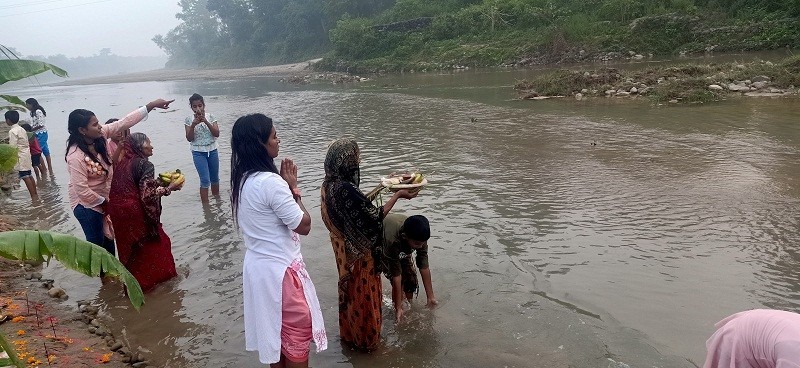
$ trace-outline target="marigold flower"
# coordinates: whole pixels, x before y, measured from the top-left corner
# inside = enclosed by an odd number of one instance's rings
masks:
[[[109,362],[111,357],[113,354],[113,352],[109,352],[111,353],[104,354],[101,356],[100,361],[102,363],[107,363]]]
[[[20,336],[21,336],[25,335],[25,331],[21,329],[17,331],[17,335]]]
[[[19,316],[12,318],[11,322],[17,323],[25,320],[25,317],[23,316]]]

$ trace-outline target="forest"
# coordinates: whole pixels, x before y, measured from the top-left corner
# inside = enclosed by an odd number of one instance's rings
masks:
[[[181,12],[176,16],[183,22],[166,34],[155,36],[153,40],[169,55],[168,67],[241,67],[276,64],[322,58],[319,68],[358,71],[448,68],[455,66],[494,66],[507,64],[550,63],[600,59],[604,57],[632,53],[650,56],[752,50],[794,49],[800,44],[800,0],[180,0]]]

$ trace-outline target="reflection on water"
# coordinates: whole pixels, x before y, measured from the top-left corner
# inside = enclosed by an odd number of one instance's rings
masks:
[[[234,120],[245,113],[263,112],[276,119],[282,156],[291,156],[299,166],[300,186],[312,216],[313,230],[303,241],[303,253],[318,292],[331,342],[329,351],[311,355],[311,366],[354,367],[421,366],[600,367],[620,362],[632,366],[687,367],[702,364],[705,340],[718,320],[736,311],[760,306],[800,311],[800,238],[796,230],[800,216],[800,133],[796,124],[800,115],[796,99],[735,100],[710,106],[670,108],[602,99],[582,101],[517,101],[507,85],[508,75],[478,74],[463,78],[441,75],[393,77],[393,87],[382,88],[380,82],[349,87],[296,87],[277,84],[274,79],[221,82],[182,82],[42,88],[32,91],[47,107],[56,178],[40,185],[42,204],[31,207],[21,189],[2,205],[30,226],[82,235],[66,203],[66,175],[63,159],[66,114],[77,107],[93,109],[100,120],[122,116],[139,103],[161,96],[178,98],[174,111],[153,114],[133,130],[148,133],[154,146],[156,170],[181,168],[188,175],[185,189],[164,199],[163,226],[171,238],[179,276],[148,295],[142,312],[132,310],[119,292],[50,264],[46,272],[68,287],[72,300],[89,299],[104,304],[106,317],[120,334],[152,361],[175,367],[212,366],[259,367],[255,354],[244,352],[241,289],[242,244],[231,217],[228,198],[230,130]],[[399,202],[396,212],[425,215],[432,221],[431,266],[439,307],[431,311],[418,299],[402,324],[396,325],[387,304],[384,313],[384,348],[372,354],[351,352],[338,344],[336,270],[331,245],[319,214],[319,190],[324,174],[322,163],[328,143],[343,135],[357,137],[363,153],[362,187],[371,188],[383,173],[413,167],[429,174],[430,184],[416,200]],[[207,96],[208,110],[220,118],[223,197],[205,207],[198,202],[198,182],[183,134],[182,119],[189,111],[187,97],[195,91]]]

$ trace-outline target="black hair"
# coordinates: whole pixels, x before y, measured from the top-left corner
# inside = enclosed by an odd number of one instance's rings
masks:
[[[30,124],[26,123],[22,124],[20,124],[20,128],[21,127],[27,132],[32,132],[33,130],[32,126]]]
[[[25,102],[33,107],[30,111],[31,117],[35,117],[35,114],[36,110],[41,110],[44,116],[46,116],[46,112],[45,110],[38,102],[35,98],[27,98]]]
[[[248,177],[259,172],[268,172],[279,173],[273,158],[269,156],[265,144],[269,139],[274,127],[272,119],[262,114],[258,113],[240,117],[233,125],[231,136],[231,202],[234,220],[236,218],[241,190]]]
[[[79,132],[79,128],[86,128],[91,120],[95,115],[93,112],[83,109],[76,109],[69,114],[68,121],[68,128],[69,136],[67,140],[67,149],[65,155],[65,159],[71,147],[76,146],[94,161],[98,162],[99,160],[96,156],[89,151],[88,145],[85,140],[83,135]],[[108,165],[111,165],[111,161],[108,156],[106,146],[106,142],[105,138],[101,137],[94,140],[92,143],[96,151]]]
[[[119,120],[120,119],[114,118],[110,118],[112,119],[109,119],[103,124],[106,125],[110,124]]]
[[[189,97],[190,106],[194,101],[201,101],[204,103],[204,97],[196,93],[195,93]]]
[[[19,119],[19,112],[18,112],[14,110],[8,110],[10,111],[6,111],[4,115],[5,119],[10,121],[13,123],[18,123]]]
[[[427,241],[430,237],[430,229],[429,222],[427,218],[421,215],[414,215],[407,218],[404,222],[403,227],[403,231],[407,238],[418,241]]]

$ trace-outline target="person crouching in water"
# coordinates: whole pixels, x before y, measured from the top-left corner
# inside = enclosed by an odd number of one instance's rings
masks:
[[[388,214],[384,220],[384,261],[387,265],[385,275],[391,283],[392,289],[392,299],[395,309],[396,322],[399,322],[403,314],[402,302],[404,296],[410,303],[418,289],[417,273],[411,258],[413,253],[416,252],[415,260],[421,276],[427,297],[427,307],[433,307],[438,304],[433,291],[428,259],[428,246],[427,242],[430,237],[430,229],[429,222],[425,216],[417,215],[408,217],[398,214]]]

